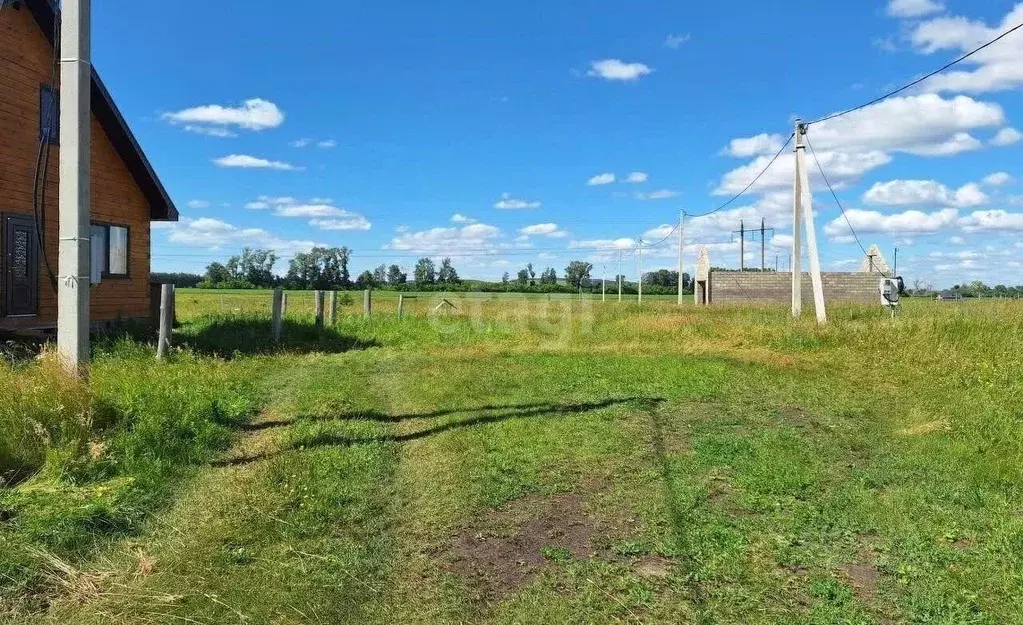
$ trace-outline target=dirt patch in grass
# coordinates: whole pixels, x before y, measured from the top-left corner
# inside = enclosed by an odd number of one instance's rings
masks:
[[[588,558],[596,555],[592,543],[600,524],[585,511],[585,498],[577,493],[563,493],[547,497],[531,495],[510,502],[486,514],[478,523],[454,536],[452,568],[483,601],[488,602],[502,598],[524,587],[545,567],[555,561]]]
[[[880,574],[877,568],[873,563],[867,562],[857,562],[843,565],[840,570],[848,577],[851,582],[854,593],[863,603],[871,604],[876,597],[878,584],[880,579]]]

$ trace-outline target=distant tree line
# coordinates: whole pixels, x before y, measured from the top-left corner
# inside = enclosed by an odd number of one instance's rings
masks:
[[[241,254],[230,257],[225,263],[211,262],[203,276],[180,274],[174,284],[211,289],[262,289],[280,287],[297,290],[385,289],[407,291],[458,291],[560,293],[601,292],[602,280],[592,276],[593,264],[580,260],[570,261],[560,278],[556,267],[547,267],[538,273],[532,262],[517,271],[514,279],[507,271],[499,282],[462,280],[450,257],[443,258],[438,266],[430,257],[419,258],[410,275],[397,264],[382,264],[371,270],[364,271],[353,280],[349,270],[351,250],[346,247],[318,248],[295,255],[289,262],[288,272],[282,277],[276,274],[274,268],[279,258],[273,250],[246,248]],[[678,293],[679,272],[663,269],[643,274],[643,292],[652,295]],[[638,292],[638,285],[621,276],[623,293],[632,294]],[[692,291],[692,279],[689,274],[682,274],[683,291]],[[617,277],[611,277],[606,282],[608,292],[617,292]]]
[[[1023,297],[1023,285],[1015,286],[998,285],[990,287],[981,281],[974,281],[967,284],[958,284],[949,289],[935,289],[934,284],[918,279],[913,281],[912,288],[906,290],[906,295],[913,297],[935,297],[940,292],[949,291],[965,298],[989,298],[993,297],[1016,298]]]

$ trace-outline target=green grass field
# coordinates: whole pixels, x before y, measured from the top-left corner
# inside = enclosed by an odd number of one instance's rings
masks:
[[[269,293],[183,291],[178,292],[176,350],[170,363],[155,363],[152,346],[126,339],[100,344],[90,385],[58,384],[50,361],[0,365],[0,468],[19,477],[0,493],[0,620],[11,622],[134,623],[1023,623],[1023,305],[1014,301],[969,302],[958,306],[910,300],[896,322],[877,308],[835,307],[825,328],[776,308],[677,308],[672,297],[634,303],[564,297],[450,297],[458,310],[430,312],[443,295],[423,293],[399,322],[394,298],[376,292],[373,319],[362,318],[360,293],[340,310],[337,324],[318,333],[312,326],[312,294],[291,293],[284,341],[269,342]]]

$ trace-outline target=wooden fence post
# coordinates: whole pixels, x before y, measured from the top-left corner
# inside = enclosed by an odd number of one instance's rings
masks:
[[[288,303],[288,294],[283,292],[282,296],[282,300],[281,313],[282,319],[286,317],[287,313]]]
[[[404,300],[404,295],[399,293],[398,306],[398,316],[399,320],[403,318]]]
[[[332,327],[336,325],[337,315],[337,306],[338,296],[337,291],[331,291],[330,294],[328,303],[329,319],[330,326]]]
[[[369,288],[364,291],[364,317],[368,319],[371,317],[372,311],[372,292]]]
[[[324,307],[325,295],[324,291],[318,290],[314,292],[314,305],[315,325],[318,329],[322,329],[324,326]]]
[[[157,350],[157,358],[161,360],[166,357],[170,348],[173,323],[174,308],[173,304],[174,294],[174,288],[172,284],[162,284],[161,291],[160,322],[159,339]]]
[[[275,342],[279,342],[281,340],[283,320],[283,306],[284,296],[283,291],[280,287],[273,289],[272,300],[272,337]]]

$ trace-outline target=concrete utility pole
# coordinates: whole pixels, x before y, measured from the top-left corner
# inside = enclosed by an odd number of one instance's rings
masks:
[[[680,211],[679,226],[678,264],[678,305],[683,306],[683,258],[684,236],[684,222],[685,210]]]
[[[761,231],[760,229],[761,237],[761,272],[766,271],[766,263],[765,259],[766,249],[766,240],[765,236],[766,232],[766,222],[762,217]]]
[[[617,274],[616,278],[618,285],[618,301],[621,302],[622,300],[622,252],[619,250],[618,259]]]
[[[744,250],[745,236],[744,221],[740,219],[740,272],[744,271]]]
[[[90,43],[91,29],[90,0],[64,0],[59,16],[61,23],[60,49],[53,52],[60,55],[59,170],[58,347],[61,363],[69,374],[86,376],[90,355],[89,346],[91,250],[90,236],[91,120],[91,50]]]
[[[816,316],[818,323],[825,324],[827,320],[814,223],[809,183],[805,160],[805,141],[806,125],[797,119],[795,127],[796,146],[795,151],[794,212],[793,225],[794,239],[793,243],[792,302],[792,315],[798,317],[801,313],[801,267],[801,219],[805,229],[814,299]]]
[[[602,264],[602,302],[606,302],[606,265]]]
[[[638,282],[638,303],[642,304],[642,280],[643,276],[642,269],[642,249],[643,241],[640,237],[637,252],[637,260]]]

